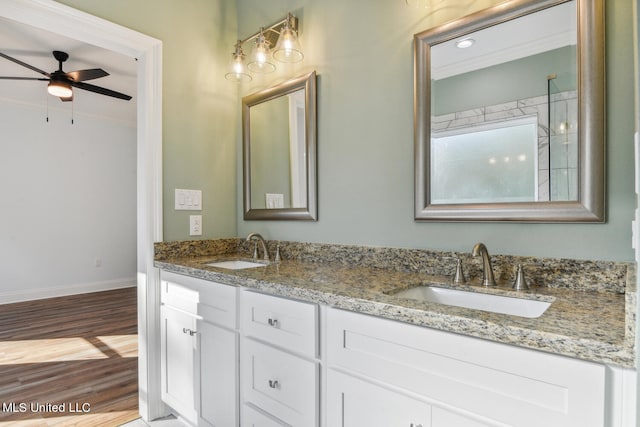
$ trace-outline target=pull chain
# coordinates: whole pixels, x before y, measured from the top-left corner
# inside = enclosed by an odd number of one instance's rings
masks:
[[[48,94],[45,95],[46,99],[46,122],[49,123],[49,98]],[[71,123],[73,126],[74,122],[74,103],[73,99],[69,102],[71,102]]]

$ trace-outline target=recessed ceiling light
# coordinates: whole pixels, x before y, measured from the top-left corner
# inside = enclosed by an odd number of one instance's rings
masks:
[[[470,38],[466,38],[461,40],[456,43],[456,46],[461,49],[467,48],[471,46],[475,43],[475,40]]]

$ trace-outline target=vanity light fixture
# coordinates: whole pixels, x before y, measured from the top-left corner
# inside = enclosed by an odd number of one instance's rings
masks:
[[[242,43],[239,39],[235,46],[235,50],[232,55],[232,59],[229,72],[225,75],[225,79],[239,83],[244,81],[248,81],[253,80],[251,76],[247,71],[245,63],[245,55],[242,50]]]
[[[417,8],[428,8],[429,6],[429,1],[427,0],[405,0],[406,4],[409,6]]]
[[[284,27],[281,32],[279,37],[273,54],[274,58],[281,62],[290,63],[300,62],[304,56],[301,49],[297,35],[297,32],[291,28],[291,24],[293,16],[290,13],[285,21]]]
[[[456,47],[463,49],[471,47],[475,42],[475,40],[471,38],[465,38],[456,42]]]
[[[264,36],[263,29],[261,29],[258,36],[255,39],[255,44],[247,67],[251,72],[260,73],[269,73],[275,71],[276,67],[271,61],[271,52],[269,47],[269,43]]]
[[[275,71],[276,67],[271,61],[272,56],[270,47],[274,45],[273,58],[281,62],[291,63],[301,61],[304,56],[300,47],[297,34],[298,26],[298,19],[289,12],[286,17],[268,27],[264,28],[243,40],[238,40],[233,54],[229,72],[224,76],[228,80],[237,82],[248,81],[252,79],[248,71],[255,73],[267,73]],[[245,56],[242,50],[242,45],[255,39],[255,45],[250,56],[248,65],[245,66]]]

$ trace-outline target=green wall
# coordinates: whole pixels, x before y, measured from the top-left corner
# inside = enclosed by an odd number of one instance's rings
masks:
[[[561,91],[576,90],[576,63],[577,55],[575,46],[567,46],[524,58],[438,80],[432,81],[432,114],[439,115],[480,107],[494,105],[543,95],[547,95],[547,77],[553,73],[557,76],[553,81],[556,92]]]
[[[108,0],[59,0],[59,2],[159,39],[163,44],[163,168],[164,241],[189,240],[189,215],[200,212],[174,210],[174,188],[201,189],[203,194],[203,238],[226,237],[236,234],[236,133],[240,115],[237,109],[238,88],[223,79],[236,37],[236,6],[234,1],[222,0]]]
[[[487,245],[491,253],[627,261],[634,259],[631,243],[631,226],[635,205],[633,182],[633,93],[632,0],[607,1],[606,19],[607,31],[607,207],[607,224],[448,223],[444,222],[416,223],[413,219],[413,94],[412,37],[415,33],[497,3],[500,1],[447,0],[433,3],[437,9],[432,11],[410,8],[404,1],[285,0],[237,0],[239,36],[244,37],[273,22],[290,10],[301,19],[301,42],[306,55],[304,61],[291,71],[290,77],[315,69],[318,73],[318,126],[319,222],[244,221],[238,209],[238,235],[244,235],[256,230],[268,238],[278,239],[466,251],[470,251],[474,243],[481,241]],[[245,86],[242,93],[248,93],[269,83],[264,81],[259,84]],[[283,75],[275,75],[273,81],[281,80]],[[240,190],[237,194],[239,208],[241,204]]]
[[[289,107],[289,96],[282,96],[250,107],[251,125],[251,208],[256,209],[266,209],[266,193],[283,194],[283,205],[291,208],[291,186],[290,181],[291,169],[290,164]]]
[[[492,253],[628,261],[633,260],[630,226],[636,202],[633,185],[633,93],[632,0],[607,1],[607,176],[608,220],[606,224],[420,223],[413,221],[413,91],[412,34],[495,4],[501,0],[433,0],[434,10],[413,9],[401,0],[192,0],[188,2],[173,0],[64,0],[60,2],[163,40],[163,72],[164,228],[166,241],[188,239],[188,212],[173,211],[173,188],[202,188],[204,238],[245,234],[258,230],[267,238],[306,241],[470,251],[475,242],[484,241]],[[319,222],[273,221],[243,221],[242,215],[240,97],[315,69],[318,73],[318,118]],[[223,78],[236,37],[243,38],[284,17],[288,10],[299,16],[305,60],[253,81],[239,90]]]

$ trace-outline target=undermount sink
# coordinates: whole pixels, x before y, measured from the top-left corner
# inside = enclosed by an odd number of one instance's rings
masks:
[[[260,267],[264,267],[268,264],[265,263],[243,260],[227,260],[221,261],[208,263],[204,264],[207,266],[220,268],[233,270],[246,269]]]
[[[448,305],[485,311],[529,318],[539,318],[549,307],[552,302],[545,301],[489,294],[469,291],[457,290],[432,286],[419,286],[392,293],[393,296],[427,302],[431,302]]]

